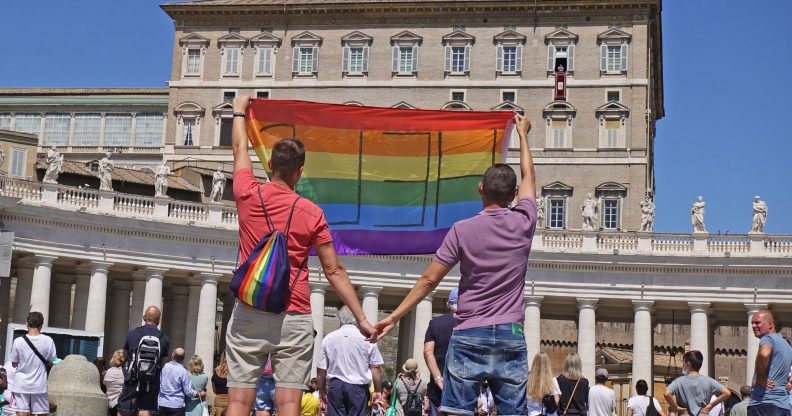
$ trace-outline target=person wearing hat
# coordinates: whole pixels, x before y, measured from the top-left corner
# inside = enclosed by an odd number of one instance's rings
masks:
[[[588,396],[588,416],[611,416],[614,411],[614,406],[615,394],[613,390],[607,387],[605,383],[607,382],[609,376],[608,371],[604,368],[598,368],[595,373],[595,385],[590,388]]]
[[[445,368],[445,358],[455,322],[454,315],[456,311],[459,297],[458,288],[454,288],[450,293],[447,302],[449,313],[433,318],[430,322],[425,335],[424,346],[424,358],[431,375],[431,379],[428,384],[427,389],[427,396],[429,403],[429,416],[440,416],[439,408],[441,404],[442,391],[443,387],[443,372]]]
[[[403,372],[400,375],[395,387],[397,396],[396,407],[396,412],[398,416],[414,416],[417,411],[419,416],[421,415],[426,407],[425,397],[427,388],[427,384],[422,380],[418,371],[418,364],[417,360],[411,358],[406,360],[402,367]]]

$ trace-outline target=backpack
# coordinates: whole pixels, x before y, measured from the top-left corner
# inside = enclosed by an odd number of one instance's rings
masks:
[[[654,399],[651,397],[649,397],[649,403],[646,409],[645,410],[645,415],[643,416],[660,416],[660,415],[656,408],[654,404]]]
[[[147,388],[149,384],[158,382],[159,378],[161,349],[161,345],[160,341],[161,333],[157,336],[147,335],[143,332],[143,327],[136,328],[141,336],[140,340],[137,347],[131,354],[128,364],[128,370],[130,375],[130,379],[137,382],[139,390],[141,384],[146,384]]]
[[[423,412],[423,399],[417,393],[418,390],[422,381],[423,380],[419,380],[414,389],[410,391],[409,387],[405,384],[408,394],[407,398],[403,406],[405,416],[422,416]]]
[[[556,403],[554,394],[546,394],[542,399],[542,405],[544,409],[543,415],[550,415],[557,412],[558,408],[558,404]]]
[[[307,256],[293,282],[289,285],[291,270],[287,248],[289,227],[296,204],[301,197],[297,197],[293,203],[283,232],[276,229],[263,201],[260,186],[258,191],[261,205],[264,212],[270,231],[260,239],[245,261],[235,270],[229,287],[237,300],[249,306],[266,312],[277,313],[283,312],[302,271],[305,267],[307,260]]]

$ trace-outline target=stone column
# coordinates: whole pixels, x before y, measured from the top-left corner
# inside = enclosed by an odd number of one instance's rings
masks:
[[[194,322],[197,319],[200,301],[201,286],[191,282],[188,288],[188,296],[187,319]],[[188,355],[191,356],[195,353],[197,323],[192,325],[187,325],[185,331],[185,340],[184,347]]]
[[[635,314],[634,321],[634,330],[632,370],[632,388],[634,389],[635,382],[642,379],[646,381],[649,385],[649,393],[651,396],[653,389],[653,336],[652,315],[653,301],[641,300],[633,300]]]
[[[423,350],[426,331],[432,318],[432,299],[433,293],[429,293],[417,306],[415,310],[415,322],[413,336],[413,356],[418,362],[420,375],[423,380],[430,380],[430,373],[423,357]]]
[[[73,309],[71,323],[71,329],[84,330],[86,321],[88,302],[89,302],[90,278],[90,271],[86,272],[78,270],[76,275],[75,294]]]
[[[579,309],[578,330],[578,342],[577,351],[581,359],[583,376],[590,380],[594,380],[595,371],[596,329],[596,310],[598,299],[586,298],[577,298],[577,304]]]
[[[108,338],[106,333],[105,344],[109,343],[112,347],[112,351],[122,348],[124,344],[130,318],[130,293],[132,289],[132,283],[124,281],[114,280],[112,284],[112,289],[114,293],[114,301],[111,305],[111,329]]]
[[[690,346],[691,350],[697,350],[701,351],[703,358],[702,367],[699,372],[704,375],[710,375],[709,366],[709,360],[711,355],[709,341],[709,324],[708,319],[710,302],[688,302],[691,312],[690,335]]]
[[[142,317],[144,310],[144,306],[146,283],[146,275],[145,270],[137,270],[139,271],[133,272],[132,295],[129,319],[129,329],[135,328],[142,325]]]
[[[362,308],[365,314],[367,321],[373,325],[374,324],[379,321],[379,310],[378,297],[382,287],[368,286],[362,286],[360,289],[362,297]]]
[[[36,311],[41,312],[44,316],[44,327],[49,326],[49,322],[50,318],[49,307],[51,287],[51,280],[52,266],[57,257],[42,255],[35,255],[33,258],[34,262],[34,266],[32,283],[30,301],[30,311]]]
[[[760,310],[767,309],[768,305],[767,304],[749,303],[744,305],[746,306],[748,316],[747,341],[746,376],[744,385],[749,385],[750,387],[753,383],[753,378],[755,370],[755,362],[759,347],[759,339],[754,336],[751,321],[752,315]]]
[[[16,287],[12,322],[17,323],[24,324],[30,307],[31,295],[33,279],[33,270],[32,265],[26,264],[18,266],[17,273],[17,282]]]
[[[0,346],[5,347],[2,350],[3,354],[6,350],[5,342],[7,331],[7,326],[11,321],[11,317],[12,311],[10,307],[10,288],[12,281],[12,277],[0,277]]]
[[[220,351],[225,351],[226,345],[225,338],[225,334],[234,308],[235,302],[234,303],[235,298],[230,292],[228,285],[224,285],[225,288],[220,296],[222,300],[223,304],[223,313],[221,333],[220,340]]]
[[[150,306],[157,306],[164,314],[162,296],[164,273],[169,269],[159,268],[147,268],[147,277],[145,290],[143,311],[141,313]]]
[[[215,330],[217,310],[217,283],[222,274],[216,273],[201,273],[202,283],[200,290],[200,297],[197,318],[196,339],[195,354],[201,357],[205,364],[204,368],[206,373],[211,375],[213,367],[215,347]]]
[[[85,326],[85,331],[96,332],[103,332],[105,328],[105,319],[107,296],[107,283],[109,268],[113,263],[101,262],[92,262],[91,267],[91,275]]]
[[[524,331],[527,347],[527,357],[529,369],[533,361],[534,356],[541,351],[541,314],[540,309],[543,296],[525,296],[525,312]]]
[[[324,282],[310,282],[311,293],[310,297],[313,325],[316,332],[314,346],[311,374],[312,376],[316,375],[316,366],[319,359],[321,348],[321,344],[324,334],[324,320],[325,298],[326,289],[328,288],[329,284]]]
[[[168,306],[169,324],[168,333],[171,343],[174,347],[185,346],[185,340],[186,328],[195,324],[194,318],[188,318],[187,314],[189,289],[185,286],[177,286],[175,285],[170,288],[172,293],[172,300]]]
[[[47,326],[58,328],[69,328],[70,324],[70,314],[71,306],[73,275],[56,274],[51,282],[51,293],[49,309],[50,309],[50,317],[47,321]]]

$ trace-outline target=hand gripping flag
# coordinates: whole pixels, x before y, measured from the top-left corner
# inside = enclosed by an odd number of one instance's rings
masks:
[[[280,139],[294,137],[305,144],[306,160],[303,175],[296,187],[296,191],[322,208],[330,227],[336,249],[340,255],[393,254],[425,254],[435,252],[453,223],[472,216],[483,208],[477,188],[482,176],[488,167],[505,159],[506,148],[512,128],[513,113],[399,109],[327,104],[287,100],[253,99],[247,114],[248,137],[265,170],[272,146]]]

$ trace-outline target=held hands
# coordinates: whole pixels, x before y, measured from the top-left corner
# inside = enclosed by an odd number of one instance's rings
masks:
[[[232,104],[233,108],[233,112],[245,113],[247,109],[250,102],[250,96],[246,95],[241,95],[243,96],[238,96],[234,98]]]
[[[517,129],[518,134],[523,138],[527,137],[527,135],[531,128],[531,124],[529,120],[525,117],[519,114],[515,113],[514,118],[515,125]]]
[[[358,328],[361,333],[366,339],[368,341],[374,343],[378,341],[376,329],[366,320],[364,319],[358,322]]]
[[[377,323],[374,327],[376,330],[376,342],[387,336],[390,331],[392,331],[396,323],[392,317],[388,316]]]

